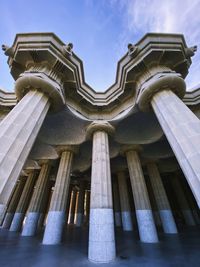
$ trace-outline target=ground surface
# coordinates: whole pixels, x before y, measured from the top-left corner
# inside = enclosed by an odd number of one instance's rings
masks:
[[[41,244],[42,236],[36,237],[21,237],[19,233],[12,233],[6,230],[0,230],[0,267],[63,267],[80,267],[101,266],[114,267],[139,266],[143,267],[172,266],[177,267],[181,266],[196,267],[200,267],[200,228],[188,228],[183,230],[177,235],[172,236],[168,235],[160,234],[160,242],[157,244],[142,244],[134,233],[127,233],[125,234],[119,230],[116,235],[117,253],[117,260],[108,264],[96,264],[92,263],[87,260],[87,248],[88,238],[87,230],[82,231],[75,229],[71,226],[66,230],[65,237],[63,244],[55,246],[45,246]]]

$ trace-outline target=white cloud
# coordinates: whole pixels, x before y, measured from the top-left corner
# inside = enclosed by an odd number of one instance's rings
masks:
[[[123,41],[127,41],[129,38],[129,41],[136,42],[139,34],[141,38],[146,32],[180,33],[184,34],[188,46],[198,45],[199,50],[196,54],[193,59],[193,63],[191,67],[190,72],[187,79],[188,89],[194,86],[198,83],[200,83],[199,75],[200,71],[200,0],[154,0],[118,0],[124,5],[120,4],[123,11],[124,31],[121,35],[120,39]],[[113,3],[117,2],[114,0],[109,0]]]

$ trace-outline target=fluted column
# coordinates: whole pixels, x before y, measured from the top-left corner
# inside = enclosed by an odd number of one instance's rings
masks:
[[[120,200],[121,212],[122,222],[123,230],[126,231],[132,231],[133,229],[132,221],[131,216],[131,212],[130,205],[129,201],[128,190],[127,186],[125,173],[122,171],[121,171],[117,173],[118,182],[120,190],[119,191]]]
[[[26,177],[23,176],[22,175],[17,183],[17,184],[12,197],[7,210],[2,226],[2,228],[8,229],[10,226],[17,206],[22,192],[26,181]]]
[[[122,226],[121,225],[121,214],[120,199],[119,194],[118,183],[116,180],[113,184],[113,195],[114,209],[115,225],[118,227]]]
[[[89,219],[90,209],[90,191],[88,190],[86,190],[86,206],[85,210],[86,214],[85,212],[85,218],[84,223],[87,224],[89,223]]]
[[[29,174],[27,178],[27,180],[22,193],[18,204],[16,210],[10,227],[10,231],[20,231],[21,229],[25,214],[28,207],[33,190],[36,178],[35,172],[33,169]]]
[[[79,193],[77,206],[76,223],[75,223],[77,227],[80,227],[82,225],[84,213],[84,207],[85,191],[85,183],[84,181],[80,181]]]
[[[153,96],[151,103],[155,113],[172,148],[189,184],[199,206],[200,208],[200,153],[199,155],[200,147],[200,121],[192,111],[170,90],[164,90],[157,93]]]
[[[25,95],[22,99],[11,111],[4,119],[0,124],[0,193],[0,221],[5,211],[19,175],[32,147],[39,131],[50,105],[48,98],[44,93],[32,90]]]
[[[111,181],[110,158],[109,153],[108,132],[112,132],[114,129],[109,123],[105,122],[95,122],[90,125],[88,129],[88,133],[93,135],[92,163],[91,186],[90,214],[89,233],[89,260],[93,261],[98,263],[109,262],[115,259],[116,252],[115,251],[114,219],[113,214],[112,191]]]
[[[69,224],[74,224],[75,211],[76,205],[77,194],[77,190],[75,188],[72,190],[71,197],[70,205],[69,216]]]
[[[188,202],[185,196],[181,185],[180,182],[177,177],[172,177],[171,182],[173,186],[174,191],[175,191],[178,203],[180,207],[185,221],[187,225],[192,226],[194,226],[196,224],[191,210],[189,206]]]
[[[69,186],[70,180],[70,174],[73,155],[73,147],[63,147],[61,154],[60,162],[56,179],[56,181],[48,213],[47,222],[45,229],[43,240],[43,244],[49,245],[57,244],[61,242],[63,230],[66,219],[66,209],[68,193]]]
[[[147,163],[147,168],[150,179],[151,184],[156,201],[159,213],[162,223],[163,229],[165,233],[174,234],[178,233],[177,232],[177,228],[174,219],[169,202],[161,179],[159,171],[156,164],[154,163]]]
[[[156,229],[153,216],[151,207],[148,195],[148,193],[144,178],[142,169],[140,161],[138,154],[138,147],[130,147],[132,146],[125,148],[124,147],[126,155],[130,177],[133,194],[134,202],[135,203],[136,215],[138,226],[139,231],[140,239],[143,242],[150,243],[154,243],[158,242],[158,238]]]
[[[38,221],[40,216],[42,203],[43,202],[45,190],[47,186],[48,182],[50,167],[51,166],[47,163],[43,163],[38,177],[31,201],[28,209],[26,221],[22,231],[22,236],[34,236],[36,232],[37,228]]]

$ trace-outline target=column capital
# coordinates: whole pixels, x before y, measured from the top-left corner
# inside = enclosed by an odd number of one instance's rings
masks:
[[[157,66],[155,70],[153,69],[150,70],[148,76],[145,72],[140,78],[140,84],[139,92],[137,100],[137,103],[141,111],[146,112],[150,110],[151,106],[151,100],[154,95],[158,92],[159,92],[163,90],[170,90],[174,92],[178,97],[182,98],[185,94],[186,89],[186,85],[184,80],[180,74],[173,71],[168,68],[161,66],[160,67],[160,71],[158,67]]]
[[[87,132],[87,138],[89,139],[92,135],[94,132],[99,131],[104,131],[109,134],[112,135],[113,135],[115,130],[114,128],[109,122],[101,120],[99,120],[94,121],[88,126],[86,130]]]
[[[45,94],[49,99],[51,103],[51,107],[50,107],[52,111],[56,111],[62,108],[64,104],[64,98],[61,91],[60,86],[53,80],[49,78],[46,74],[41,72],[33,73],[25,72],[16,80],[15,85],[15,92],[18,99],[22,99],[24,95],[28,93],[31,90],[36,90],[41,92]]]
[[[62,153],[62,152],[66,152],[68,151],[73,153],[76,154],[78,153],[79,147],[74,145],[58,145],[60,146],[56,146],[56,150],[59,155],[63,154]]]
[[[130,151],[134,151],[141,152],[142,150],[142,146],[137,144],[133,144],[131,145],[122,145],[121,148],[121,154],[123,155]]]

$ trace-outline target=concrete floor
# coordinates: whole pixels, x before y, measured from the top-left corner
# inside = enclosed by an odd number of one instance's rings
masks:
[[[42,236],[36,237],[21,237],[19,233],[14,233],[1,229],[0,232],[0,267],[60,267],[64,266],[77,267],[99,266],[96,264],[91,263],[87,259],[87,247],[88,237],[87,230],[81,231],[70,226],[66,231],[65,238],[63,244],[55,246],[45,246],[41,245]],[[118,229],[116,236],[117,248],[117,257],[116,261],[109,264],[101,264],[100,266],[111,266],[109,267],[118,266],[138,266],[147,267],[168,266],[181,267],[185,266],[200,267],[200,228],[194,227],[182,230],[178,235],[172,235],[174,236],[160,234],[160,244],[143,244],[138,241],[136,234],[132,233],[124,233]]]

